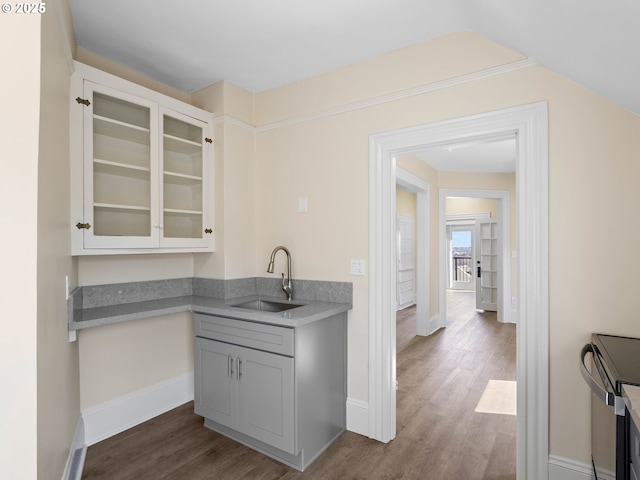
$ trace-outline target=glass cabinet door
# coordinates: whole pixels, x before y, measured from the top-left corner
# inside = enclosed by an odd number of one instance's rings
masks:
[[[162,186],[161,193],[161,216],[162,214],[160,245],[165,247],[180,246],[205,246],[208,239],[206,236],[212,233],[208,222],[206,181],[207,167],[204,162],[207,136],[207,127],[206,123],[179,113],[161,109],[161,128],[162,136],[161,163]]]
[[[85,221],[85,248],[129,247],[142,248],[151,247],[158,242],[157,214],[153,211],[157,203],[157,173],[152,160],[157,157],[157,134],[152,119],[157,118],[157,106],[98,85],[85,82],[85,94],[90,103],[84,111],[85,145],[84,159]]]

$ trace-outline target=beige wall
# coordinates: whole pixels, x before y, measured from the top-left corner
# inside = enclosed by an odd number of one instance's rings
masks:
[[[7,48],[2,48],[2,65],[13,75],[5,75],[0,79],[3,114],[0,118],[0,126],[3,164],[0,179],[0,203],[3,233],[0,237],[0,262],[3,266],[1,295],[5,318],[0,324],[0,369],[4,393],[0,400],[0,477],[16,479],[58,479],[62,476],[79,413],[78,345],[68,343],[66,321],[65,274],[75,280],[74,265],[69,253],[68,207],[69,175],[69,135],[68,118],[69,76],[68,51],[72,38],[59,29],[68,15],[68,3],[63,1],[48,2],[46,15],[1,15],[0,20],[0,38]]]
[[[514,61],[514,53],[472,34],[462,33],[411,48],[411,57],[399,52],[256,96],[256,114],[260,130],[256,137],[257,177],[267,179],[270,189],[256,185],[258,249],[266,251],[276,241],[290,245],[298,266],[294,277],[354,281],[354,307],[349,326],[349,397],[367,401],[368,343],[367,279],[348,276],[348,258],[368,258],[368,142],[369,134],[546,100],[549,106],[550,267],[550,454],[589,463],[588,429],[589,393],[577,370],[575,357],[593,330],[638,335],[632,288],[616,275],[616,266],[629,261],[622,252],[631,251],[640,239],[640,228],[625,220],[625,212],[640,202],[639,162],[630,162],[640,147],[640,118],[590,91],[546,69],[536,66],[473,82],[325,116],[327,108],[362,100],[359,89],[387,93],[406,87],[404,72],[410,72],[413,85],[449,79],[452,70],[460,74]],[[310,211],[304,224],[292,208],[298,191],[309,196]],[[397,83],[387,82],[386,71],[398,77]],[[605,225],[596,226],[593,218],[601,218]],[[585,270],[598,273],[598,282]],[[416,71],[416,64],[424,66],[425,70]],[[483,62],[473,60],[478,53]],[[292,121],[271,124],[287,118]]]
[[[0,263],[2,270],[0,277],[0,297],[3,307],[3,314],[0,323],[0,375],[3,391],[0,400],[0,478],[37,479],[37,327],[38,321],[37,270],[38,226],[37,207],[39,131],[41,17],[37,15],[16,15],[2,14],[0,18],[0,62],[5,70],[13,74],[0,76],[0,103],[2,110],[0,117],[0,148],[2,152],[2,173],[0,177]]]
[[[456,215],[472,213],[489,213],[491,218],[496,218],[497,214],[497,201],[493,199],[473,198],[447,198],[445,210],[447,215]]]
[[[417,207],[416,203],[417,201],[416,194],[407,191],[399,187],[396,187],[396,210],[397,214],[406,215],[415,217]]]
[[[62,476],[77,421],[80,414],[78,345],[68,341],[66,300],[65,295],[65,274],[73,284],[76,280],[75,263],[69,255],[70,242],[69,221],[69,122],[69,102],[70,70],[66,32],[62,31],[56,15],[62,13],[54,10],[69,8],[64,2],[50,2],[42,19],[41,93],[38,180],[38,304],[37,340],[38,344],[38,475],[38,479],[58,479]]]

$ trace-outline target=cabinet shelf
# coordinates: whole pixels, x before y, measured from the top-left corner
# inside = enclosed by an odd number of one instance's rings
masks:
[[[164,213],[176,214],[189,215],[202,215],[202,211],[191,210],[175,209],[166,208],[162,210],[164,211]]]
[[[146,128],[94,114],[93,116],[94,124],[94,133],[142,144],[145,145],[150,145],[150,132],[149,128]]]
[[[94,208],[103,210],[120,211],[126,210],[131,211],[150,211],[150,207],[130,205],[126,205],[105,203],[94,203]]]
[[[199,184],[203,180],[201,176],[188,175],[170,171],[164,171],[165,183],[169,183],[177,185],[193,186]]]
[[[164,141],[164,148],[165,150],[183,154],[190,155],[200,154],[202,150],[202,144],[189,140],[181,138],[166,134],[163,135]]]
[[[94,173],[102,173],[112,175],[123,176],[140,179],[149,179],[150,172],[150,168],[144,167],[96,158],[94,160]]]

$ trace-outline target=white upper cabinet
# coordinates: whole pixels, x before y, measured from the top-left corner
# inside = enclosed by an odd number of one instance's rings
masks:
[[[213,251],[212,137],[212,114],[145,88],[76,62],[76,71],[72,77],[71,134],[71,201],[72,255]]]

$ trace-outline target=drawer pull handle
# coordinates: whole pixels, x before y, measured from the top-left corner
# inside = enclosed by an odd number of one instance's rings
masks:
[[[241,376],[243,375],[242,368],[242,361],[238,356],[237,361],[238,365],[237,366],[237,378],[239,382]]]

